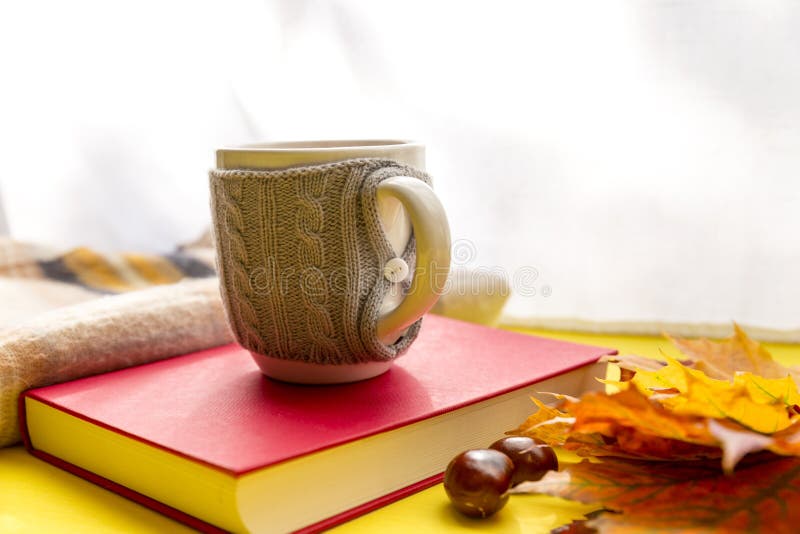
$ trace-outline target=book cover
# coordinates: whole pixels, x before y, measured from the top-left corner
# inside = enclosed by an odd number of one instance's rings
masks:
[[[231,345],[26,392],[20,403],[26,447],[35,455],[200,529],[279,532],[322,529],[439,482],[449,459],[460,450],[488,445],[532,412],[529,396],[538,390],[577,394],[589,387],[595,375],[594,362],[612,350],[513,333],[430,315],[414,346],[384,375],[358,383],[330,386],[296,386],[263,378],[248,352]]]

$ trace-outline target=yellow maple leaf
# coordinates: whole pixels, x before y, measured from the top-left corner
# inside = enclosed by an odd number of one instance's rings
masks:
[[[787,375],[782,378],[765,378],[749,372],[735,374],[732,380],[710,378],[702,371],[684,366],[677,360],[667,357],[665,366],[656,371],[637,371],[631,381],[641,393],[649,395],[666,390],[675,392],[654,398],[663,406],[676,414],[733,420],[752,430],[763,433],[773,433],[789,427],[795,422],[788,409],[800,402],[800,394],[794,381]]]
[[[738,373],[734,378],[734,382],[743,384],[746,388],[751,399],[756,402],[769,403],[781,403],[789,408],[793,408],[800,403],[800,396],[796,383],[789,374],[781,378],[766,378],[749,372],[747,373]]]

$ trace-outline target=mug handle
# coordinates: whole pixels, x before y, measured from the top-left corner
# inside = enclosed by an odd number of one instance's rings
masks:
[[[399,176],[384,180],[377,187],[377,198],[379,202],[386,197],[393,197],[403,205],[410,219],[416,246],[416,263],[412,283],[404,299],[394,310],[379,318],[377,326],[377,336],[384,344],[391,345],[401,336],[404,331],[416,321],[434,305],[445,288],[451,260],[451,247],[449,226],[443,206],[431,187],[421,180],[406,176]]]

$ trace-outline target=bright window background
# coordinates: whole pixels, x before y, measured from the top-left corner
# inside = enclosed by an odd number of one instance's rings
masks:
[[[602,320],[737,321],[782,329],[800,325],[800,2],[725,0],[700,2],[511,2],[352,1],[86,2],[5,2],[0,9],[0,152],[3,156],[0,187],[10,231],[15,238],[66,247],[86,245],[106,250],[167,250],[202,233],[209,221],[206,176],[218,145],[282,139],[397,137],[419,139],[428,145],[428,166],[450,218],[462,265],[505,270],[518,290],[506,311],[511,318],[560,317]]]

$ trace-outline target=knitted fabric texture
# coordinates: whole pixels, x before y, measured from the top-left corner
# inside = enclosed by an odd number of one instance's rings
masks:
[[[221,292],[228,319],[238,342],[248,350],[278,358],[325,364],[334,364],[389,360],[406,350],[418,333],[421,320],[412,325],[392,346],[381,343],[376,334],[380,306],[391,284],[383,275],[383,266],[396,255],[385,235],[379,216],[376,197],[378,184],[388,178],[399,176],[417,177],[430,185],[428,174],[394,161],[368,158],[278,170],[211,170],[210,175],[212,214]],[[412,239],[402,257],[413,265],[414,244]]]

